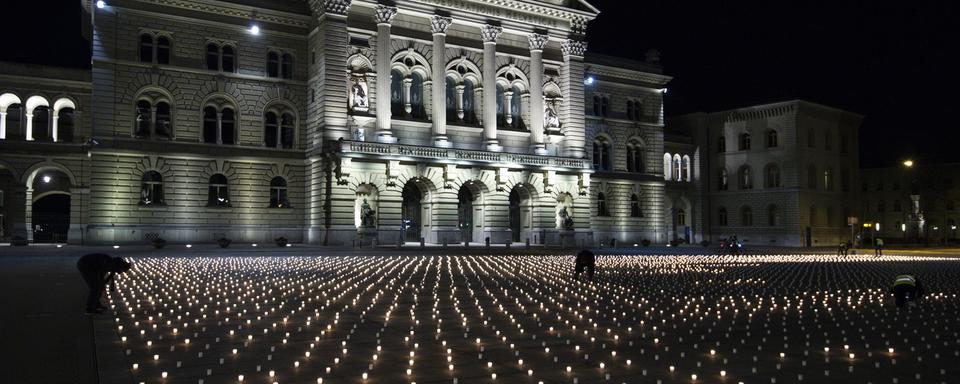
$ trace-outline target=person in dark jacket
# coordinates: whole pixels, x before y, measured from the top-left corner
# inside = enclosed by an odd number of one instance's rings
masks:
[[[106,308],[100,305],[99,300],[101,294],[105,291],[107,284],[110,284],[112,291],[116,291],[114,278],[117,273],[123,273],[127,271],[131,268],[131,264],[119,257],[112,257],[108,255],[100,253],[83,255],[77,262],[77,267],[89,289],[86,305],[86,314],[98,314],[103,312]]]
[[[596,258],[593,252],[587,249],[584,249],[577,254],[575,264],[575,278],[579,278],[579,274],[585,270],[586,270],[588,276],[592,281],[596,266]]]

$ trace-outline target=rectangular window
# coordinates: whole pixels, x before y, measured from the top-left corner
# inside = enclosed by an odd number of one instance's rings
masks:
[[[809,148],[814,148],[815,146],[815,130],[812,128],[808,130],[807,140],[808,142],[807,144]]]

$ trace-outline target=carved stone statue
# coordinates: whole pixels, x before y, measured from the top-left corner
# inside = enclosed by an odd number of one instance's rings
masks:
[[[545,107],[544,118],[544,128],[560,128],[560,123],[558,115],[552,105],[548,105]]]
[[[371,228],[375,227],[375,215],[376,211],[372,209],[366,198],[362,202],[360,210],[361,224],[362,227]]]
[[[563,229],[570,230],[574,228],[574,222],[572,218],[569,214],[566,207],[562,207],[558,214],[561,220],[561,225]]]
[[[369,102],[368,97],[366,80],[362,77],[354,77],[351,89],[351,102],[354,110],[366,111],[369,107]]]

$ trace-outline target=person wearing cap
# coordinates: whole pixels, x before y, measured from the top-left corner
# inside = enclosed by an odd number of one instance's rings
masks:
[[[897,307],[902,308],[908,304],[912,306],[916,305],[914,302],[920,298],[924,293],[924,289],[921,283],[914,275],[908,274],[901,274],[896,277],[891,289],[891,293],[893,293]]]
[[[103,312],[106,308],[100,305],[99,299],[109,283],[112,291],[116,291],[114,280],[116,274],[126,272],[131,268],[131,264],[119,257],[112,257],[106,254],[98,253],[83,255],[77,262],[77,267],[89,289],[86,304],[86,314],[98,314]]]

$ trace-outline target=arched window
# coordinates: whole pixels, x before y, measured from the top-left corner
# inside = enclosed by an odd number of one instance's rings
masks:
[[[461,120],[457,114],[457,87],[456,80],[451,77],[445,77],[445,95],[446,117],[448,122],[455,122]]]
[[[60,109],[58,113],[57,132],[57,140],[63,142],[73,142],[75,127],[74,109],[68,107]]]
[[[276,148],[278,145],[278,140],[279,122],[276,113],[272,112],[266,112],[264,119],[264,143],[266,147],[272,148]]]
[[[229,45],[222,46],[221,70],[224,72],[229,72],[231,73],[236,71],[235,58],[235,51],[233,47]]]
[[[770,164],[766,166],[765,179],[765,188],[776,188],[781,187],[781,178],[780,171],[779,167],[775,164]]]
[[[525,126],[522,115],[522,94],[520,89],[516,84],[511,89],[512,91],[512,95],[510,103],[510,114],[511,118],[510,125],[513,130],[525,130]]]
[[[722,169],[719,171],[718,184],[718,189],[723,191],[728,190],[728,174],[726,169]]]
[[[751,148],[751,137],[749,133],[744,132],[739,135],[739,144],[738,149],[742,151],[745,150],[750,150]]]
[[[741,209],[741,226],[753,226],[753,219],[752,208],[748,206],[743,206]]]
[[[6,111],[6,139],[17,139],[22,140],[24,137],[22,126],[22,118],[21,114],[22,106],[20,103],[13,103],[8,105]]]
[[[203,127],[202,134],[203,142],[215,144],[217,143],[217,127],[218,113],[216,107],[209,106],[204,108],[203,113]]]
[[[155,171],[148,171],[143,174],[141,181],[140,205],[162,205],[164,204],[162,175]]]
[[[281,116],[280,127],[280,144],[283,149],[293,149],[295,132],[295,121],[293,113],[286,112]]]
[[[141,100],[136,103],[135,132],[135,137],[150,138],[151,136],[152,114],[152,107],[149,101]]]
[[[740,168],[739,175],[738,180],[739,178],[739,189],[744,190],[752,189],[753,188],[751,167],[745,165]]]
[[[155,135],[160,138],[168,139],[172,138],[172,127],[170,109],[169,103],[160,101],[155,106],[156,110]]]
[[[597,211],[598,216],[602,216],[605,217],[610,215],[608,210],[606,198],[604,193],[601,192],[597,194]]]
[[[157,64],[163,64],[165,65],[170,63],[170,54],[171,50],[169,37],[164,36],[159,36],[157,39],[156,54]]]
[[[214,174],[209,178],[208,199],[208,206],[215,207],[230,207],[231,205],[229,197],[229,194],[227,178],[221,174]]]
[[[290,207],[287,190],[287,183],[284,178],[277,176],[272,179],[270,183],[270,203],[269,207],[274,208],[288,208]]]
[[[220,56],[220,49],[218,45],[213,43],[208,43],[206,47],[206,66],[208,70],[217,71],[221,68],[219,66]]]
[[[631,217],[642,217],[642,213],[639,199],[637,194],[632,194],[631,196],[630,207]]]
[[[404,111],[403,92],[403,83],[404,75],[398,70],[395,69],[391,71],[391,79],[390,77],[391,85],[390,91],[391,103],[391,112],[392,116],[399,117],[405,115]]]
[[[417,72],[413,72],[411,76],[410,95],[410,101],[411,113],[414,118],[426,118],[426,112],[424,102],[424,80],[422,75]]]
[[[626,151],[627,155],[627,171],[630,172],[641,173],[644,171],[643,156],[642,148],[640,143],[636,141],[630,141],[627,145]]]
[[[817,170],[815,165],[809,164],[807,172],[807,179],[808,177],[807,183],[809,189],[817,189]]]
[[[600,170],[611,170],[610,155],[610,142],[604,137],[599,137],[594,141],[593,148],[593,164],[595,169]]]
[[[50,141],[51,137],[49,132],[50,108],[42,105],[34,108],[32,112],[32,117],[33,139],[37,141]]]
[[[267,53],[267,76],[275,78],[280,76],[280,58],[278,53],[271,51]]]
[[[771,129],[769,130],[768,130],[766,135],[767,141],[767,147],[770,148],[778,147],[779,146],[778,139],[778,132],[775,130]]]
[[[726,143],[725,136],[721,135],[718,139],[717,144],[717,151],[718,153],[722,153],[726,152]]]
[[[293,69],[293,56],[289,53],[283,53],[281,57],[281,77],[284,79],[292,79],[294,70]]]
[[[220,112],[220,117],[221,121],[220,125],[221,139],[221,143],[231,145],[236,143],[235,132],[235,114],[233,109],[229,108],[223,108]]]
[[[676,225],[679,226],[686,226],[685,222],[686,222],[685,218],[686,220],[685,210],[681,208],[676,210]]]
[[[672,176],[673,172],[672,167],[673,162],[672,161],[672,157],[670,153],[665,153],[663,156],[663,174],[664,180],[669,180]]]
[[[499,84],[497,84],[496,89],[496,95],[495,93],[497,104],[496,110],[497,112],[497,123],[498,127],[504,127],[506,124],[506,116],[504,104],[505,102],[505,89]]]
[[[775,205],[770,205],[767,210],[768,226],[775,227],[780,225],[780,215],[779,208]]]
[[[684,180],[688,182],[691,181],[691,161],[689,156],[685,154],[682,158],[683,162],[683,169],[682,176]]]
[[[140,62],[145,63],[153,63],[153,59],[154,41],[153,36],[149,34],[141,34],[139,41],[139,58]]]
[[[723,207],[719,207],[717,217],[718,221],[718,226],[728,226],[728,215],[727,210]]]
[[[829,191],[834,189],[833,188],[833,180],[832,169],[827,167],[824,171],[823,176],[824,180],[823,181],[824,189]]]

